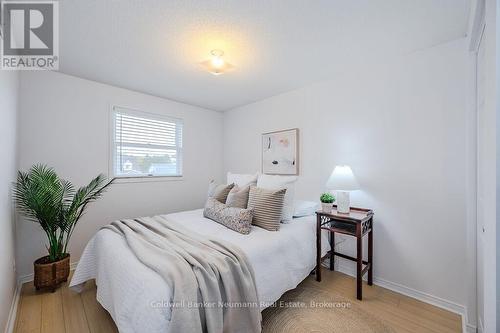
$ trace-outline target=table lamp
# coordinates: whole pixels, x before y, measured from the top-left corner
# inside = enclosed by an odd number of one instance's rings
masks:
[[[337,203],[337,211],[340,213],[350,213],[350,191],[359,190],[359,185],[350,167],[345,165],[342,166],[336,166],[332,172],[326,184],[326,187],[331,190],[335,190],[337,193],[336,201]]]

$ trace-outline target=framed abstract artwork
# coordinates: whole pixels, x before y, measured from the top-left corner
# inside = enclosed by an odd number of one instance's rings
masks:
[[[265,174],[288,175],[299,175],[299,130],[296,128],[292,129],[279,131],[262,134],[262,172]]]

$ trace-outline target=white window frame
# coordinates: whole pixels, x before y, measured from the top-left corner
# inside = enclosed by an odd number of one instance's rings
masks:
[[[137,182],[160,181],[170,181],[183,180],[183,148],[184,126],[183,119],[159,114],[141,111],[133,108],[115,105],[111,105],[110,110],[110,131],[109,160],[108,167],[110,177],[114,177],[119,182]],[[115,117],[117,113],[122,113],[134,116],[146,118],[154,120],[167,121],[178,123],[182,126],[182,134],[180,139],[180,143],[176,142],[175,148],[177,156],[177,175],[117,175],[116,172],[116,132],[116,126]]]

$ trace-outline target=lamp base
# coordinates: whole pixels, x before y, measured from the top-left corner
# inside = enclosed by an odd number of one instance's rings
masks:
[[[337,196],[336,200],[337,204],[337,211],[340,213],[349,213],[350,211],[350,193],[347,191],[337,191]]]

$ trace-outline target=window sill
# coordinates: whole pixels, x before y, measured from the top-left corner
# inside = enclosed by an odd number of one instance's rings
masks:
[[[118,184],[123,183],[139,183],[160,182],[182,181],[183,181],[185,177],[181,176],[140,176],[136,177],[116,177],[114,183]]]

